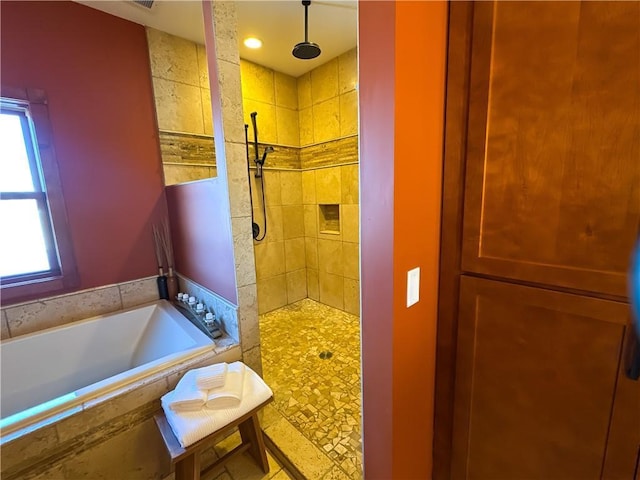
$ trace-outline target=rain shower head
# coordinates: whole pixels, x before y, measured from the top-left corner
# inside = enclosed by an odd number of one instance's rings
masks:
[[[308,8],[312,0],[302,0],[302,3],[305,9],[305,40],[295,45],[291,53],[297,58],[305,60],[315,58],[320,55],[321,51],[320,47],[315,43],[308,41]]]
[[[296,44],[292,52],[293,55],[298,58],[303,60],[315,58],[320,55],[321,51],[320,47],[315,43],[306,41]]]

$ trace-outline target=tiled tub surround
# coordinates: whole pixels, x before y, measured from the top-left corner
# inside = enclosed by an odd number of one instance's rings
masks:
[[[160,408],[159,398],[174,387],[180,377],[189,369],[223,361],[236,361],[243,357],[236,338],[227,337],[225,341],[217,341],[215,348],[146,376],[126,385],[119,386],[55,416],[10,435],[2,435],[1,459],[2,479],[55,478],[60,479],[95,478],[160,478],[168,474],[169,467],[165,460],[165,453],[152,418],[153,412]],[[111,312],[157,300],[156,276],[143,279],[10,306],[2,309],[2,335],[5,340],[49,328],[63,325],[67,327],[85,318]],[[230,333],[237,332],[237,308],[210,301]],[[201,298],[206,298],[202,292],[197,292]]]
[[[334,462],[344,474],[335,478],[361,478],[362,471],[360,408],[361,404],[360,373],[360,323],[357,317],[336,309],[306,299],[260,316],[260,324],[263,346],[263,359],[264,379],[274,391],[274,407],[292,425]],[[282,450],[289,451],[294,455],[299,446],[290,444],[295,436],[294,432],[290,441],[280,435],[273,439]],[[265,430],[268,436],[277,434],[266,423]],[[330,357],[320,358],[322,352],[332,352]],[[298,465],[297,458],[291,458]]]
[[[174,388],[177,382],[187,370],[223,361],[230,362],[240,360],[240,348],[235,346],[219,346],[212,351],[176,365],[96,399],[86,402],[50,423],[3,442],[0,452],[3,480],[21,480],[38,479],[75,480],[80,478],[103,479],[157,479],[168,475],[170,470],[165,449],[153,420],[153,415],[160,407],[160,397]]]
[[[49,422],[52,417],[138,381],[157,372],[214,350],[214,342],[164,300],[27,335],[5,341],[0,349],[2,413],[1,425],[3,442],[15,432],[29,430],[35,424]],[[230,339],[224,339],[219,346],[235,343]]]

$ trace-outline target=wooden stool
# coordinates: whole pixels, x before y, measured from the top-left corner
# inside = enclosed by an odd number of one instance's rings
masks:
[[[195,443],[186,447],[182,447],[173,432],[162,410],[156,414],[154,418],[171,458],[171,464],[175,466],[175,480],[197,480],[223,465],[238,454],[248,451],[258,465],[267,474],[269,470],[264,441],[257,414],[261,409],[273,400],[272,397],[247,413]],[[202,451],[214,446],[215,437],[231,429],[238,426],[242,441],[240,445],[226,454],[204,470],[200,471],[200,455]]]

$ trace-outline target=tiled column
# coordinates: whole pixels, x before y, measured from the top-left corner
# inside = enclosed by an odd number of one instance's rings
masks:
[[[208,64],[209,68],[215,144],[219,178],[225,179],[228,190],[235,259],[236,284],[238,289],[238,317],[242,352],[244,362],[261,374],[260,337],[258,319],[255,266],[252,239],[251,216],[245,145],[239,53],[237,43],[237,23],[235,2],[204,0],[203,7]]]

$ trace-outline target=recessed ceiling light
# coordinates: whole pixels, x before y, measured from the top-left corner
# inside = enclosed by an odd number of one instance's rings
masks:
[[[257,38],[253,37],[249,37],[244,40],[244,45],[249,48],[254,49],[260,48],[262,45],[262,41]]]

